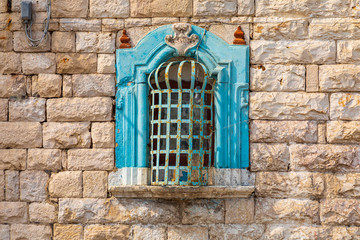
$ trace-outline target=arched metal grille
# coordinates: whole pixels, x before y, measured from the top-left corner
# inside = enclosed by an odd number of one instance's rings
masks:
[[[151,118],[150,122],[151,162],[151,179],[152,185],[207,185],[209,173],[213,160],[213,84],[213,79],[209,78],[206,67],[202,64],[193,60],[183,60],[163,63],[149,75],[148,82],[151,91],[150,98],[150,112]]]

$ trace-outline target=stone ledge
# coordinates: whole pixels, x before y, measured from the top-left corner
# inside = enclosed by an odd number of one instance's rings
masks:
[[[216,199],[235,198],[246,198],[250,197],[255,190],[254,186],[194,186],[189,187],[179,186],[114,186],[109,188],[109,190],[115,197],[124,198],[147,198],[170,199],[207,199],[212,198]]]

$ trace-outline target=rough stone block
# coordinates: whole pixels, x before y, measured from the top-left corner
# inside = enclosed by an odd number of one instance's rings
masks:
[[[250,89],[253,91],[279,92],[285,91],[289,92],[296,91],[305,91],[305,67],[300,65],[272,65],[268,64],[266,65],[256,65],[251,67],[250,72],[251,79],[250,82]]]
[[[0,148],[34,148],[42,146],[42,127],[40,123],[24,122],[0,122]]]
[[[5,172],[4,170],[0,170],[0,201],[3,201],[5,198]]]
[[[359,72],[360,70],[360,66],[351,64],[347,65],[342,65],[325,65],[319,66],[319,87],[322,92],[335,92],[344,91],[349,92],[356,91],[360,91],[360,76]]]
[[[111,96],[115,96],[115,76],[108,74],[76,74],[72,76],[73,92],[74,97],[90,97]]]
[[[291,64],[289,63],[302,64],[314,64],[335,63],[335,54],[336,46],[334,41],[309,40],[299,41],[286,41],[288,40],[276,41],[254,40],[250,42],[251,55],[251,63],[255,64],[270,63],[283,63]]]
[[[177,17],[156,17],[151,19],[152,21],[152,25],[163,25],[168,24],[177,23],[179,22],[179,18]]]
[[[61,170],[61,163],[63,156],[63,154],[61,150],[57,149],[42,149],[38,148],[40,149],[29,149],[28,152],[27,165],[27,169],[32,170],[48,170],[56,172],[57,171]]]
[[[52,8],[52,17],[79,17],[79,18],[83,17],[83,18],[87,17],[88,7],[88,0],[80,0],[76,1],[66,0],[53,0],[51,8]]]
[[[325,144],[327,143],[326,138],[326,123],[319,123],[318,126],[318,143]]]
[[[172,226],[168,227],[168,239],[171,240],[185,239],[192,240],[204,240],[208,239],[208,230],[206,227],[198,226],[192,226],[180,225],[178,226]]]
[[[8,99],[0,99],[0,121],[7,121],[8,119],[8,108],[9,102],[8,104]]]
[[[306,68],[306,92],[317,92],[319,89],[319,66],[317,65],[307,65]]]
[[[184,206],[182,214],[183,218],[182,223],[187,225],[192,224],[203,224],[220,223],[224,223],[225,208],[223,200],[198,200],[194,201],[188,201],[184,202]]]
[[[113,54],[99,54],[98,57],[97,69],[98,73],[115,73],[115,55]]]
[[[335,93],[330,95],[330,119],[333,120],[360,120],[360,93]]]
[[[103,32],[107,32],[120,31],[120,30],[124,29],[124,19],[102,19],[102,30]]]
[[[20,196],[20,192],[19,185],[20,181],[19,176],[19,171],[13,170],[9,170],[5,171],[5,200],[8,201],[18,201]]]
[[[355,225],[360,226],[360,213],[356,209],[360,209],[360,203],[358,199],[342,199],[338,198],[336,199],[331,199],[321,200],[320,207],[320,219],[322,224],[331,225]]]
[[[48,181],[49,177],[44,171],[36,171],[31,170],[27,171],[24,171],[20,172],[20,200],[23,201],[27,201],[34,202],[32,201],[40,202],[45,200],[47,196],[46,186]]]
[[[22,70],[21,58],[20,54],[12,52],[0,52],[0,59],[6,59],[6,61],[0,61],[0,74],[18,74],[22,72],[21,68]]]
[[[104,17],[121,18],[125,18],[129,16],[129,0],[117,0],[113,1],[109,0],[90,0],[90,17],[100,17],[98,18]]]
[[[63,90],[62,94],[63,92],[63,97],[72,97],[73,95],[73,88],[72,79],[72,75],[63,75]]]
[[[114,123],[112,122],[96,122],[92,123],[91,133],[93,146],[95,148],[109,148],[114,147],[114,131],[115,133],[114,127]]]
[[[315,18],[311,20],[309,27],[309,37],[313,39],[326,39],[331,40],[335,39],[339,40],[344,39],[359,39],[360,35],[360,28],[359,30],[360,23],[360,19],[344,18]]]
[[[330,227],[325,227],[313,225],[314,226],[302,226],[298,224],[272,224],[267,226],[267,228],[263,238],[268,239],[322,239],[333,239],[331,229]]]
[[[45,107],[46,99],[42,98],[28,98],[26,99],[20,99],[10,100],[9,105],[9,121],[22,121],[41,122],[45,121]]]
[[[46,11],[47,0],[29,0],[29,2],[32,2],[33,11]],[[20,4],[21,4],[22,1],[20,0],[12,0],[11,9],[11,11],[18,12],[20,12],[21,8]]]
[[[85,32],[77,32],[76,35],[76,51],[79,52],[105,53],[114,53],[115,51],[115,40],[116,34],[110,32],[108,33]]]
[[[50,51],[51,36],[50,34],[46,37],[44,39],[39,45],[39,46],[35,48],[29,45],[29,40],[28,40],[24,31],[17,31],[13,33],[14,45],[14,51],[19,52],[45,52]],[[33,31],[33,39],[39,39],[43,36],[43,32],[37,31]]]
[[[186,17],[192,15],[192,0],[175,0],[171,1],[161,0],[130,0],[130,9],[132,17]]]
[[[156,225],[135,225],[133,228],[133,233],[134,239],[139,240],[166,240],[167,238],[166,229],[167,228]]]
[[[54,240],[82,240],[83,238],[83,227],[80,225],[60,224],[54,224]]]
[[[94,53],[58,53],[56,56],[57,69],[57,73],[66,74],[87,73],[87,74],[92,73],[96,73],[97,71],[97,55]]]
[[[326,191],[327,197],[332,198],[336,197],[347,198],[359,198],[360,196],[359,180],[360,174],[358,173],[352,173],[348,174],[326,174]]]
[[[11,32],[7,30],[3,31],[0,31],[0,51],[7,52],[9,52],[13,50],[12,33],[12,32]],[[0,3],[1,5],[1,0]]]
[[[139,41],[150,32],[157,28],[154,26],[151,26],[147,27],[139,27],[127,28],[127,34],[130,38],[130,43],[132,47],[136,46]],[[118,41],[122,35],[122,31],[119,31],[116,38],[117,39],[116,46],[118,49],[121,41]]]
[[[237,10],[237,0],[217,0],[219,1],[211,0],[195,0],[193,4],[194,10],[193,9],[194,15],[195,16],[229,16],[233,15],[237,13],[236,8]]]
[[[26,223],[28,220],[28,216],[27,203],[23,202],[0,202],[0,223]]]
[[[53,53],[25,53],[21,55],[22,67],[24,74],[29,74],[50,73],[55,73],[56,67],[55,54]]]
[[[216,225],[210,225],[209,228],[209,235],[210,239],[239,239],[239,237],[244,237],[246,236],[245,240],[255,240],[260,239],[263,235],[265,230],[265,226],[260,224],[248,224],[250,225],[244,224],[218,224]]]
[[[49,188],[48,186],[50,196],[56,198],[73,197],[71,198],[78,197],[82,197],[82,172],[80,171],[62,171],[64,172],[54,173],[52,174],[49,183]]]
[[[10,240],[10,226],[8,225],[0,225],[0,234],[1,240]],[[1,6],[1,1],[0,4]]]
[[[53,74],[39,74],[37,78],[33,79],[32,84],[32,95],[34,96],[47,97],[51,98],[52,97],[60,97],[61,95],[62,80],[62,76],[61,75]]]
[[[284,144],[270,144],[254,143],[250,145],[250,151],[251,171],[287,171],[290,157],[288,145]]]
[[[349,239],[358,237],[360,234],[360,228],[358,227],[357,227],[337,226],[332,228],[332,239],[335,240]]]
[[[27,82],[25,76],[21,75],[15,76],[17,75],[0,75],[0,87],[1,85],[0,92],[0,97],[8,98],[9,97],[22,97],[26,96],[26,84]]]
[[[64,123],[51,122],[47,123],[44,123],[44,131],[43,135],[44,141],[44,148],[86,148],[90,147],[91,143],[90,128],[90,123]]]
[[[1,1],[0,2],[0,13],[5,12],[7,12],[8,8],[7,3],[7,1],[3,0]]]
[[[234,33],[238,26],[231,24],[220,23],[222,24],[217,23],[219,24],[210,24],[209,31],[213,33],[224,40],[229,44],[233,44],[234,38]],[[250,25],[248,24],[241,24],[240,26],[242,30],[244,33],[246,44],[249,44],[250,40]]]
[[[68,169],[71,170],[112,170],[114,166],[114,149],[69,149],[68,152]]]
[[[52,236],[52,230],[50,226],[48,225],[27,224],[12,224],[10,229],[11,231],[11,239],[15,239],[19,240],[21,239],[28,240],[32,239],[43,240],[50,240]]]
[[[29,217],[31,222],[44,223],[52,223],[56,222],[57,218],[57,211],[55,206],[49,203],[31,203],[29,206]]]
[[[252,198],[248,199],[230,199],[225,201],[226,210],[225,219],[225,223],[228,224],[250,224],[254,222],[254,200],[255,199]]]
[[[26,166],[26,150],[24,149],[0,149],[0,169],[4,169],[21,170],[25,170]]]
[[[52,42],[51,46],[52,52],[75,52],[75,33],[73,32],[53,32],[52,35]]]
[[[360,142],[360,122],[358,121],[351,121],[349,122],[345,121],[329,121],[327,122],[326,133],[327,141],[331,143],[352,143],[359,144]]]
[[[107,196],[107,177],[108,175],[106,171],[84,171],[83,174],[83,197],[96,198],[106,198]]]
[[[357,64],[360,59],[360,50],[359,52],[360,46],[360,40],[340,40],[338,41],[337,42],[337,62],[342,63],[352,63]]]
[[[252,92],[250,95],[250,118],[254,119],[299,120],[326,120],[330,117],[328,115],[329,109],[329,99],[327,94],[307,93],[280,93]]]
[[[127,18],[129,19],[125,19],[125,28],[140,27],[148,26],[152,25],[152,19],[150,18]],[[122,35],[122,31],[120,31],[121,33]]]
[[[101,20],[97,19],[91,19],[71,18],[61,18],[60,21],[60,30],[63,31],[71,31],[78,32],[83,31],[92,32],[96,32],[101,31]]]
[[[255,1],[253,0],[239,0],[237,1],[238,5],[238,15],[253,15],[254,13],[254,9]]]
[[[127,225],[87,225],[84,230],[84,235],[85,239],[91,240],[104,239],[130,239],[131,227]]]

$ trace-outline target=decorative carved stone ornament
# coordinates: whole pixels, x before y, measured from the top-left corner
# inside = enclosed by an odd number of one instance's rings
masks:
[[[173,48],[175,48],[180,56],[184,56],[189,49],[196,46],[197,45],[199,41],[199,37],[195,34],[189,35],[192,29],[191,25],[187,23],[178,23],[172,25],[172,28],[174,32],[174,35],[166,35],[165,40],[166,44]]]

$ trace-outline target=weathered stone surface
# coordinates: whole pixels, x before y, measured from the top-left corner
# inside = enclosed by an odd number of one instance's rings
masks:
[[[115,40],[116,34],[110,32],[108,33],[85,32],[79,32],[77,33],[76,34],[76,51],[79,52],[85,52],[106,53],[114,53],[115,49]]]
[[[24,74],[30,74],[49,73],[55,73],[56,67],[55,54],[53,53],[26,53],[21,55],[22,67]]]
[[[274,172],[261,172],[256,174],[256,195],[262,197],[285,198],[309,198],[320,197],[323,195],[325,188],[325,182],[324,175],[320,173],[296,172],[280,172],[282,173]]]
[[[130,237],[131,229],[129,225],[107,225],[109,226],[103,225],[87,225],[84,230],[84,235],[85,239],[91,240],[104,239],[129,239]]]
[[[220,223],[224,223],[225,207],[224,201],[220,200],[197,200],[195,201],[185,201],[182,216],[183,216],[182,223],[185,224],[199,224]]]
[[[192,15],[192,0],[175,0],[171,1],[161,0],[130,0],[130,9],[132,17],[184,17]]]
[[[80,225],[60,224],[54,224],[54,240],[82,240],[83,238],[83,227]]]
[[[88,198],[86,197],[93,198],[106,198],[107,196],[107,177],[108,175],[106,171],[84,171],[83,174],[83,197]]]
[[[96,54],[92,53],[59,53],[56,55],[57,69],[57,73],[67,74],[86,73],[96,73],[97,69],[97,58]]]
[[[175,17],[156,17],[151,19],[152,21],[152,25],[163,25],[168,24],[175,23],[179,22],[179,18]]]
[[[327,122],[326,133],[327,141],[331,143],[360,143],[360,122],[358,121],[353,121],[349,122],[345,121],[329,121]]]
[[[306,92],[318,92],[319,90],[319,66],[317,65],[307,65],[306,68]]]
[[[286,171],[288,168],[290,156],[289,153],[289,147],[285,144],[268,144],[254,143],[250,145],[250,151],[251,171],[261,171],[265,170],[270,171]]]
[[[250,42],[251,55],[251,62],[255,64],[270,63],[281,63],[310,64],[314,64],[335,63],[335,53],[336,47],[334,41],[309,40],[299,41],[285,41],[287,40],[277,41],[254,40]]]
[[[7,169],[20,170],[24,170],[26,167],[26,150],[24,149],[0,149],[0,169]]]
[[[292,240],[299,239],[318,240],[322,240],[333,239],[331,229],[330,227],[324,227],[313,225],[315,226],[303,226],[296,224],[297,225],[281,224],[267,225],[267,228],[263,238],[268,239],[285,239]]]
[[[0,99],[0,121],[7,121],[8,119],[8,99]]]
[[[254,240],[261,239],[262,236],[265,230],[265,226],[264,225],[256,224],[247,225],[229,224],[218,224],[216,225],[210,225],[209,231],[209,235],[210,239],[218,240],[223,239],[235,239]]]
[[[206,227],[198,226],[192,226],[181,225],[177,226],[169,226],[168,229],[168,239],[171,240],[179,240],[183,239],[194,240],[204,240],[208,239],[208,230]]]
[[[51,46],[52,52],[75,52],[75,33],[73,32],[53,32],[52,35],[52,42]]]
[[[101,20],[97,19],[90,19],[72,18],[61,18],[60,21],[60,30],[63,31],[72,31],[76,32],[81,31],[96,32],[101,31]]]
[[[6,59],[6,61],[0,61],[0,74],[17,74],[21,73],[21,58],[20,54],[12,52],[0,52],[0,59]]]
[[[27,224],[12,224],[11,227],[11,239],[18,240],[31,240],[35,239],[40,240],[50,240],[52,235],[52,231],[51,227],[47,225]]]
[[[22,121],[41,122],[45,121],[45,107],[46,99],[42,98],[34,98],[30,97],[32,98],[10,100],[9,105],[9,121]]]
[[[359,171],[360,167],[360,161],[359,146],[330,145],[318,144],[316,145],[291,145],[290,149],[291,169],[300,171],[304,170],[313,171],[347,171]]]
[[[125,26],[126,28],[137,27],[141,27],[148,26],[152,25],[152,19],[150,18],[127,18],[129,19],[125,19]]]
[[[79,18],[83,17],[87,17],[88,7],[88,0],[81,0],[77,1],[65,0],[67,1],[61,0],[53,0],[51,8],[52,12],[52,17],[79,17]]]
[[[309,37],[315,39],[326,39],[330,40],[337,39],[339,40],[344,39],[359,39],[360,35],[360,19],[344,18],[321,18],[317,19],[315,18],[311,20],[309,27]]]
[[[318,126],[318,143],[325,144],[327,143],[326,136],[326,123],[319,123]]]
[[[33,79],[32,84],[32,96],[49,97],[60,97],[61,95],[62,80],[62,76],[61,75],[53,74],[39,74],[37,78]]]
[[[115,73],[115,55],[113,54],[99,54],[98,57],[98,62],[97,69],[98,73]]]
[[[129,0],[117,0],[113,1],[107,0],[90,0],[90,17],[104,17],[121,18],[125,18],[129,16]]]
[[[21,75],[15,76],[17,75],[0,75],[0,87],[1,85],[0,92],[0,97],[6,97],[4,98],[11,97],[21,97],[26,96],[26,80],[25,76]],[[6,59],[8,58],[3,58]]]
[[[105,32],[119,31],[123,29],[124,27],[124,19],[102,19],[101,25],[102,27],[102,31]]]
[[[358,227],[346,227],[338,226],[332,228],[332,239],[335,240],[352,239],[356,239],[360,234],[360,228]]]
[[[360,225],[360,213],[356,210],[360,208],[360,201],[357,199],[342,199],[338,198],[336,199],[329,199],[321,200],[320,207],[320,219],[322,224],[337,225]]]
[[[273,65],[267,64],[265,65],[253,65],[250,70],[250,74],[251,78],[250,83],[250,89],[253,91],[263,91],[276,92],[285,91],[289,92],[294,91],[305,91],[305,67],[298,65]]]
[[[359,198],[360,196],[360,184],[359,180],[360,178],[360,174],[358,173],[351,173],[349,174],[326,174],[326,191],[327,197],[334,197],[355,198]]]
[[[290,199],[281,199],[261,198],[257,198],[255,209],[255,215],[257,223],[271,223],[275,221],[278,223],[319,223],[319,218],[318,220],[319,212],[319,202],[310,200]]]
[[[96,148],[109,148],[114,147],[114,123],[112,122],[94,122],[93,124],[92,122],[91,132],[93,147]]]
[[[24,25],[21,18],[21,13],[19,12],[11,12],[3,23],[7,23],[3,25],[3,26],[12,31],[24,31],[25,29]],[[33,20],[32,29],[33,32],[43,32],[44,26],[44,22],[45,22],[47,18],[47,14],[46,10],[42,12],[36,11],[36,16]],[[50,19],[49,28],[50,32],[59,30],[59,19]],[[21,0],[14,0],[19,2],[20,5]],[[9,22],[11,19],[11,25]],[[47,1],[41,0],[42,1],[46,2]]]
[[[108,96],[115,96],[115,76],[108,74],[76,74],[72,76],[73,86],[73,95],[76,97],[87,97]]]
[[[217,15],[224,16],[233,15],[236,13],[237,1],[238,0],[222,0],[218,1],[210,0],[205,1],[199,0],[195,0],[193,4],[194,9],[193,11],[195,16],[219,16]]]
[[[226,24],[222,23],[220,24],[210,24],[209,31],[213,33],[224,40],[229,44],[233,44],[234,38],[234,32],[237,28],[237,26],[232,24]],[[249,24],[241,24],[240,26],[241,28],[244,33],[244,37],[247,44],[249,44],[250,40],[249,38],[250,36],[250,31]]]
[[[29,206],[29,217],[31,222],[48,223],[52,223],[56,222],[57,217],[57,213],[56,208],[54,205],[47,203],[31,203]]]
[[[24,31],[17,31],[13,33],[14,45],[14,51],[19,52],[45,52],[50,51],[51,36],[50,34],[40,43],[38,47],[34,48],[28,44],[29,40],[28,40]],[[39,39],[43,36],[43,32],[37,31],[33,31],[33,39]]]
[[[12,39],[12,32],[6,30],[4,31],[0,31],[0,51],[9,52],[13,50]],[[0,3],[1,5],[1,1]]]
[[[225,201],[225,207],[226,205],[225,214],[225,223],[228,224],[250,224],[254,222],[254,200],[255,199],[252,198],[248,199],[230,199]]]
[[[0,202],[0,223],[26,223],[28,219],[27,203],[21,202]]]
[[[344,91],[348,92],[355,91],[360,91],[360,66],[356,65],[348,65],[343,64],[339,65],[323,65],[319,67],[319,83],[320,91],[325,92],[333,92]]]
[[[1,1],[0,2],[0,13],[3,12],[7,12],[8,8],[7,3],[7,1],[3,0]]]
[[[5,198],[5,172],[4,170],[0,170],[0,201],[3,201]]]
[[[126,29],[127,33],[127,34],[130,38],[130,43],[132,47],[135,47],[140,40],[150,32],[155,29],[157,28],[153,26],[148,26],[150,27],[138,27],[128,28]],[[118,49],[121,41],[118,41],[122,35],[122,31],[119,31],[116,38],[117,39],[116,46]]]
[[[333,120],[360,120],[360,94],[358,93],[350,94],[352,93],[333,93],[335,94],[331,94],[330,101],[330,119]]]
[[[112,170],[114,166],[114,149],[70,149],[68,152],[68,169],[71,170]]]
[[[38,171],[31,170],[27,171],[21,171],[20,174],[20,200],[23,201],[31,201],[29,202],[35,201],[40,202],[45,200],[47,196],[46,186],[48,181],[49,177],[44,171]]]
[[[253,15],[254,13],[254,0],[239,0],[237,1],[238,5],[238,15]]]
[[[304,93],[280,93],[252,92],[250,95],[250,118],[255,119],[300,120],[328,120],[329,104],[328,94]]]
[[[0,225],[0,234],[1,240],[10,240],[10,226],[8,225]],[[0,4],[1,6],[1,1]]]
[[[352,63],[357,64],[360,59],[360,40],[341,40],[337,41],[337,62],[342,63]]]
[[[153,224],[160,223],[167,224],[165,223],[178,224],[180,221],[180,215],[179,215],[177,203],[171,202],[160,202],[151,200],[135,199],[128,200],[126,199],[115,199],[117,198],[105,199],[84,198],[82,199],[59,199],[59,223],[79,223],[83,224],[92,223],[138,223]]]
[[[82,197],[82,172],[80,171],[62,171],[64,172],[54,173],[52,174],[49,183],[49,188],[48,186],[50,196],[55,198],[72,197]]]
[[[9,170],[5,171],[5,200],[8,201],[18,201],[20,196],[20,192],[19,183],[20,183],[19,176],[19,171],[13,170]]]
[[[166,240],[167,238],[166,229],[167,228],[156,225],[140,225],[142,226],[137,225],[133,227],[133,235],[134,239],[139,240]]]
[[[47,123],[44,123],[44,131],[43,135],[44,141],[44,148],[86,148],[90,147],[91,143],[90,128],[90,123],[64,123],[51,122]]]
[[[73,90],[72,79],[72,75],[63,75],[63,93],[62,91],[63,97],[72,97],[73,95]]]
[[[61,163],[63,155],[62,151],[58,149],[42,149],[38,148],[40,149],[29,149],[28,152],[27,165],[27,169],[32,170],[48,170],[56,172],[57,171],[61,170]]]
[[[0,122],[0,148],[27,148],[42,147],[42,127],[40,123],[24,122]]]
[[[29,2],[32,2],[33,11],[46,11],[47,0],[29,0]],[[12,0],[11,7],[11,11],[18,12],[22,11],[21,10],[21,6],[20,5],[22,1],[20,0]]]

